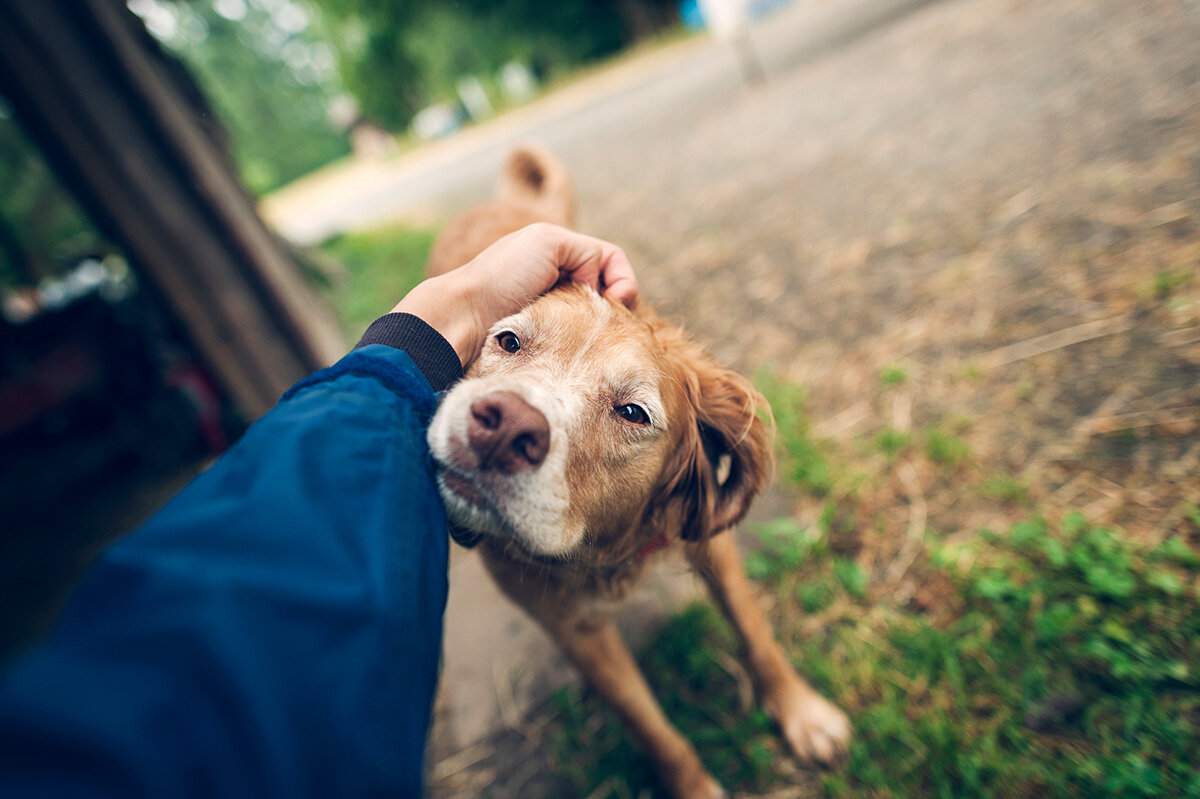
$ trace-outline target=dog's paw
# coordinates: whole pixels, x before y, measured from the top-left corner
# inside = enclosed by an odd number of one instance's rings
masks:
[[[679,799],[728,799],[729,795],[715,779],[705,771],[701,770],[690,774],[675,783],[672,787],[672,794]]]
[[[778,723],[792,751],[801,761],[827,767],[833,766],[846,754],[851,736],[851,729],[848,716],[836,706],[807,687],[790,686],[784,696],[773,702],[767,701],[766,708]]]
[[[690,745],[684,743],[684,750],[671,760],[658,762],[659,777],[663,785],[674,799],[728,799],[729,795],[715,779],[707,771]]]

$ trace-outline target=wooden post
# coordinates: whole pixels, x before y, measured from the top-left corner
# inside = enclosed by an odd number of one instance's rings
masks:
[[[160,293],[186,330],[203,359],[249,419],[260,415],[296,380],[336,359],[346,350],[334,319],[298,273],[285,245],[263,225],[240,182],[199,93],[181,81],[179,71],[121,0],[0,0],[0,88],[54,169],[106,235],[125,250],[140,277]]]

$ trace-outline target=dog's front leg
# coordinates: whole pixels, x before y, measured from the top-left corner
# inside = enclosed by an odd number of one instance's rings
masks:
[[[706,545],[697,545],[692,554],[693,562],[739,634],[756,681],[764,708],[780,727],[793,752],[802,760],[829,766],[845,753],[850,737],[850,722],[841,710],[821,696],[799,676],[788,661],[754,595],[746,576],[733,531],[715,535]]]
[[[656,700],[612,621],[587,619],[563,625],[552,630],[564,650],[591,684],[615,709],[654,760],[660,778],[671,794],[679,799],[706,799],[726,796],[724,790],[705,769],[691,744],[671,725]]]

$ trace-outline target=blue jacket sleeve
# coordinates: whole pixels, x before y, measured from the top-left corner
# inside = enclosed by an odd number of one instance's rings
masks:
[[[86,574],[48,640],[12,665],[0,686],[0,796],[419,796],[424,741],[436,680],[446,588],[447,542],[444,515],[428,464],[425,431],[435,400],[429,384],[404,352],[376,344],[356,351],[296,386],[229,451],[146,525],[108,549]]]

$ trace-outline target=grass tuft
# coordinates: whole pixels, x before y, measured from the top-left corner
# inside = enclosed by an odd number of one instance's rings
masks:
[[[876,446],[890,461],[894,459],[911,444],[911,436],[907,433],[895,429],[891,427],[887,427],[875,436],[874,442]]]
[[[777,427],[777,440],[780,453],[780,475],[783,480],[802,490],[818,497],[828,496],[836,483],[831,465],[829,444],[814,436],[803,389],[764,372],[755,380],[759,389],[770,403]]]
[[[888,387],[894,387],[904,384],[908,379],[908,372],[904,367],[897,365],[889,365],[882,370],[880,374],[880,381],[883,386]]]
[[[925,453],[932,461],[946,467],[955,468],[965,463],[969,459],[971,454],[970,447],[964,439],[957,435],[937,427],[931,427],[924,432]]]

